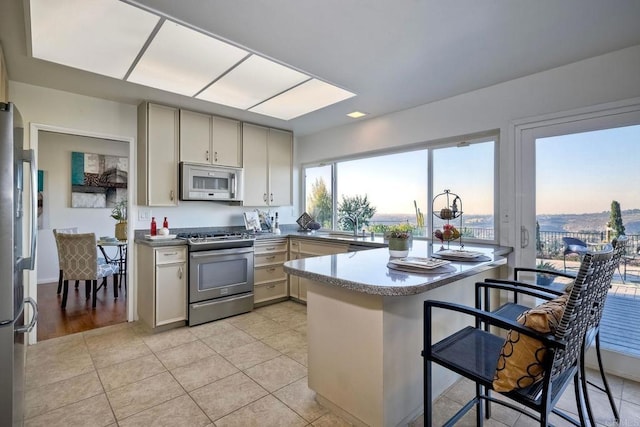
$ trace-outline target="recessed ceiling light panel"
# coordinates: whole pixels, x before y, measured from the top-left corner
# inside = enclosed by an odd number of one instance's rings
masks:
[[[352,112],[347,114],[347,116],[348,116],[355,119],[363,117],[367,115],[367,113],[362,112],[358,111],[354,111]]]
[[[355,94],[325,82],[316,79],[312,79],[256,106],[248,110],[250,111],[286,120],[290,120],[297,117],[325,107],[355,96]]]
[[[193,96],[243,58],[248,55],[246,51],[184,26],[170,21],[165,21],[130,75],[128,81],[145,85],[188,96]]]
[[[37,58],[112,77],[122,79],[159,20],[158,16],[119,1],[107,0],[31,0],[30,5],[32,56]]]
[[[305,74],[256,55],[252,55],[197,96],[197,98],[241,109],[246,109],[282,92],[310,78]]]

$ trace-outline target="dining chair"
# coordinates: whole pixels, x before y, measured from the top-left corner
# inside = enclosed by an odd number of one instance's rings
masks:
[[[78,234],[78,227],[71,227],[69,228],[53,229],[54,239],[56,243],[56,247],[58,255],[59,267],[59,277],[57,291],[58,296],[61,293],[63,284],[63,278],[62,259],[60,255],[60,251],[57,238],[57,234]],[[75,287],[77,289],[80,281],[76,280]]]
[[[98,287],[97,284],[98,279],[102,279],[113,275],[114,295],[117,290],[117,282],[118,267],[108,263],[102,264],[98,262],[97,249],[96,245],[97,241],[94,233],[81,233],[79,234],[57,234],[57,238],[58,246],[62,260],[63,279],[63,294],[61,308],[66,308],[69,280],[85,280],[86,296],[87,300],[92,293],[92,308],[96,308],[97,294]],[[92,292],[90,290],[90,284],[92,284]]]
[[[563,237],[562,240],[565,246],[563,253],[564,272],[566,272],[566,256],[572,254],[577,254],[581,260],[583,255],[587,252],[587,244],[583,241],[579,239],[570,237]]]
[[[511,320],[515,320],[523,313],[529,310],[528,306],[522,304],[519,300],[519,294],[523,294],[543,300],[550,300],[566,293],[572,284],[570,283],[559,284],[555,286],[542,286],[535,284],[521,281],[520,273],[529,273],[546,274],[567,279],[575,279],[574,276],[557,271],[551,271],[532,268],[515,268],[514,273],[514,280],[487,279],[483,282],[476,283],[476,308],[481,309]],[[587,384],[590,384],[607,395],[615,420],[619,422],[619,414],[604,370],[600,348],[600,333],[599,324],[603,313],[604,303],[591,313],[592,318],[589,333],[585,338],[581,359],[591,345],[595,342],[596,354],[602,385],[595,384],[587,379],[584,370],[584,363],[581,364],[582,371],[581,376],[581,386],[583,390],[586,410],[591,423],[595,425],[594,417],[589,398]],[[625,249],[626,241],[618,239],[612,240],[613,254],[606,273],[609,277],[609,286],[600,288],[605,294],[601,296],[604,302],[616,268],[619,268],[620,261]],[[502,291],[504,296],[510,295],[509,300],[494,310],[491,309],[490,289]],[[486,409],[488,416],[490,413],[490,406],[487,401]]]
[[[584,256],[574,282],[568,292],[524,312],[516,321],[485,310],[449,302],[429,300],[424,302],[424,399],[425,425],[432,425],[433,414],[431,384],[434,363],[476,382],[476,395],[456,413],[445,425],[453,425],[475,406],[477,426],[482,426],[485,418],[483,401],[505,406],[539,422],[540,426],[548,426],[551,412],[576,426],[586,425],[584,394],[580,385],[583,361],[581,357],[587,335],[592,329],[594,319],[592,313],[604,304],[612,273],[611,269],[614,252],[611,248],[598,252],[588,252]],[[454,315],[468,315],[476,320],[470,325],[436,343],[432,343],[432,310],[449,310]],[[556,407],[557,402],[573,380],[579,420]],[[507,331],[507,338],[499,334],[496,328]],[[492,392],[505,397],[500,399],[492,396]],[[507,284],[495,283],[499,287],[507,287]],[[519,289],[521,293],[528,293],[528,289]],[[485,325],[493,326],[491,332]]]

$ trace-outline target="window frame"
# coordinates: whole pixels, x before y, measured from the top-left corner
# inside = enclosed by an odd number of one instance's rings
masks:
[[[338,199],[337,201],[338,163],[344,162],[422,150],[427,150],[427,208],[425,214],[425,226],[431,229],[432,207],[433,196],[443,191],[441,189],[437,191],[433,189],[433,155],[435,150],[456,147],[461,147],[490,142],[494,142],[493,155],[494,168],[493,183],[493,240],[484,239],[464,238],[464,242],[486,244],[497,244],[500,240],[499,219],[500,177],[500,133],[498,129],[489,131],[404,146],[358,153],[357,155],[352,155],[320,160],[301,164],[301,205],[305,210],[307,206],[307,176],[306,169],[316,167],[331,166],[331,183],[332,217],[331,231],[336,233]],[[419,237],[414,238],[432,240],[432,237]]]

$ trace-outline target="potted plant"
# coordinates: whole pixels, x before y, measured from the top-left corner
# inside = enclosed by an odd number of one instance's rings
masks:
[[[542,286],[548,286],[555,280],[556,276],[552,274],[547,274],[538,272],[536,275],[536,284]],[[555,267],[552,263],[545,261],[541,261],[536,265],[536,269],[541,270],[547,270],[553,272],[557,271]]]
[[[407,257],[409,250],[410,239],[412,235],[413,227],[408,223],[402,223],[389,226],[384,233],[385,237],[388,241],[390,256],[393,257]]]
[[[127,240],[127,200],[123,199],[116,203],[111,212],[111,217],[118,221],[115,227],[115,236],[118,240],[125,241]]]

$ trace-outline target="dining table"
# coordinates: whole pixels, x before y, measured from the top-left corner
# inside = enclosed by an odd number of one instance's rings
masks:
[[[127,276],[128,242],[127,240],[107,239],[102,238],[97,241],[97,247],[99,248],[107,263],[118,265],[118,276],[119,283],[118,287],[124,282],[125,292],[127,288]],[[105,248],[114,248],[114,251],[109,251]]]

